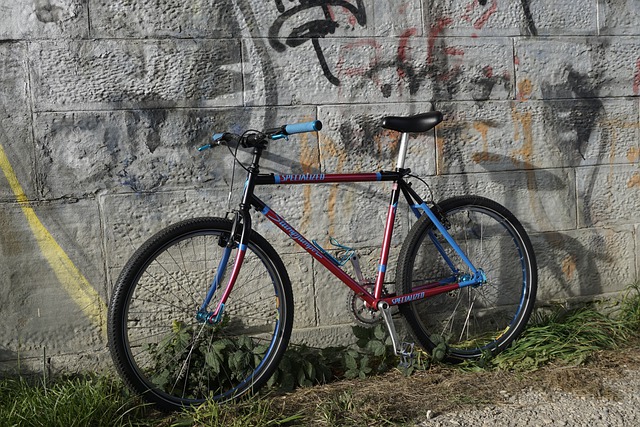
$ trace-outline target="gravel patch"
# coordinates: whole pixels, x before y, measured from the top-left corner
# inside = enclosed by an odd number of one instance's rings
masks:
[[[554,426],[623,427],[640,426],[640,367],[622,370],[622,375],[615,378],[603,378],[602,383],[607,389],[606,397],[579,394],[565,391],[555,391],[525,390],[511,395],[505,390],[499,391],[503,401],[478,408],[454,411],[441,414],[435,413],[428,415],[428,419],[416,425],[419,427],[482,426]]]

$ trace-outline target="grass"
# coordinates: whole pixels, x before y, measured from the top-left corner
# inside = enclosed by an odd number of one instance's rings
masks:
[[[119,381],[107,377],[84,376],[80,377],[57,378],[49,385],[45,385],[41,378],[7,378],[0,381],[0,425],[5,426],[79,427],[83,426],[135,426],[154,425],[147,420],[146,405],[131,397]]]
[[[480,362],[483,367],[512,370],[525,370],[536,369],[552,362],[557,363],[579,365],[598,350],[614,349],[628,340],[640,336],[640,283],[630,287],[620,301],[585,304],[574,308],[559,306],[552,309],[539,310],[535,313],[527,328],[511,347],[496,356]]]
[[[527,370],[536,369],[552,362],[577,365],[583,363],[590,355],[599,350],[616,348],[621,343],[625,341],[634,333],[631,326],[618,318],[611,317],[589,306],[585,306],[574,309],[559,308],[549,313],[536,315],[538,316],[515,343],[504,352],[488,360],[486,366],[494,368],[512,370]]]
[[[489,357],[473,365],[449,366],[430,364],[424,371],[416,371],[409,377],[394,369],[382,375],[338,381],[326,385],[299,388],[293,393],[268,395],[224,405],[209,402],[196,408],[169,415],[156,412],[128,393],[120,381],[112,378],[93,376],[56,378],[44,384],[42,378],[0,378],[0,426],[162,426],[263,426],[296,425],[341,426],[409,424],[435,413],[467,406],[500,401],[503,397],[500,392],[515,393],[524,388],[551,387],[598,395],[610,393],[602,383],[604,375],[617,375],[623,365],[640,366],[640,284],[630,288],[625,298],[614,307],[592,304],[575,308],[557,307],[551,310],[538,310],[528,328],[510,348],[496,357]]]

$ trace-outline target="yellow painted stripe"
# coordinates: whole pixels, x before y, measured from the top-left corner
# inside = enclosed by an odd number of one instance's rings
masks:
[[[105,335],[106,331],[105,327],[106,323],[106,305],[95,290],[74,264],[66,253],[39,219],[30,204],[20,184],[1,144],[0,145],[0,166],[18,203],[19,203],[42,253],[55,274],[58,280],[65,290],[95,326],[101,329],[101,334]]]

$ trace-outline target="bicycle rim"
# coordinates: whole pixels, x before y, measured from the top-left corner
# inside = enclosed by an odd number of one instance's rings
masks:
[[[213,280],[222,256],[223,246],[229,235],[230,223],[224,221],[199,223],[191,220],[173,228],[143,246],[124,269],[114,294],[112,349],[119,370],[131,386],[161,407],[172,408],[200,403],[209,398],[219,401],[225,401],[261,387],[276,368],[290,335],[292,316],[290,284],[280,260],[273,261],[272,247],[253,238],[248,243],[244,263],[235,286],[228,299],[221,318],[213,325],[196,321],[196,315]],[[209,306],[211,312],[217,305],[235,260],[231,255],[221,285]]]

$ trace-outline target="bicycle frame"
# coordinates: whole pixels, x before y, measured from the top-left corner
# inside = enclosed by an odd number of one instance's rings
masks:
[[[253,152],[254,158],[248,174],[240,207],[236,214],[232,235],[227,245],[214,280],[199,313],[200,320],[207,320],[211,323],[217,323],[220,319],[227,299],[234,285],[244,258],[251,228],[251,218],[248,208],[252,207],[261,213],[347,286],[370,307],[376,311],[382,302],[388,306],[394,306],[431,297],[467,286],[476,286],[486,282],[486,277],[481,269],[475,267],[449,233],[436,214],[418,195],[404,179],[411,171],[398,166],[397,171],[384,171],[375,173],[311,174],[262,175],[258,173],[258,165],[263,147],[256,147]],[[255,195],[254,190],[256,186],[278,185],[315,184],[374,182],[393,182],[391,200],[388,208],[379,261],[373,292],[369,291],[307,239],[284,219]],[[418,219],[425,213],[439,232],[472,273],[462,276],[449,257],[435,235],[431,232],[431,238],[443,258],[452,270],[451,276],[445,280],[428,283],[415,287],[413,292],[400,295],[382,295],[385,276],[399,197],[401,192]],[[205,311],[224,273],[234,240],[238,234],[240,235],[235,262],[225,290],[215,310],[211,314]],[[241,227],[241,233],[236,230],[239,223]],[[397,161],[400,166],[403,162]]]

